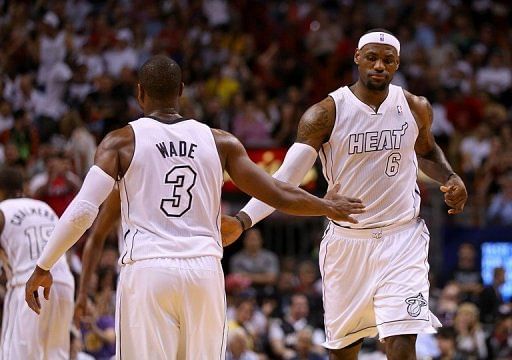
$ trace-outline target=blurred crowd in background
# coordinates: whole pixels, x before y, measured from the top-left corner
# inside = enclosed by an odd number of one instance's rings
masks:
[[[400,68],[392,82],[429,99],[434,109],[433,133],[457,172],[464,178],[470,196],[463,223],[478,227],[498,225],[512,226],[512,7],[507,0],[366,0],[230,0],[110,0],[0,1],[0,163],[18,167],[25,173],[27,195],[47,201],[60,216],[75,194],[93,161],[96,146],[106,133],[122,126],[142,115],[136,99],[137,68],[152,55],[165,53],[182,65],[185,91],[181,100],[181,115],[233,132],[248,148],[285,148],[293,143],[298,122],[303,111],[333,90],[358,79],[352,58],[359,38],[368,28],[387,28],[401,40]],[[326,359],[320,344],[323,340],[322,292],[316,258],[287,258],[264,249],[260,231],[248,231],[240,249],[228,259],[226,283],[229,302],[229,359]],[[475,248],[470,243],[459,247],[457,267],[443,279],[432,280],[431,306],[445,326],[436,336],[420,336],[417,350],[421,359],[512,359],[512,314],[498,292],[506,274],[503,268],[495,268],[493,285],[483,287]],[[74,350],[85,352],[97,359],[108,359],[114,354],[114,300],[116,280],[117,240],[113,233],[102,258],[95,285],[91,287],[90,315],[72,335]],[[382,355],[379,341],[367,341],[363,357],[379,359]],[[80,246],[69,257],[76,275],[80,272]]]

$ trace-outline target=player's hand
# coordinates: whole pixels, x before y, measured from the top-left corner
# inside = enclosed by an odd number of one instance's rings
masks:
[[[88,309],[87,305],[88,303],[88,299],[87,294],[79,293],[76,300],[73,319],[75,326],[79,327],[80,322],[88,315]]]
[[[234,242],[239,238],[243,231],[242,225],[239,220],[232,216],[222,215],[221,218],[221,231],[223,248],[224,247],[228,246]]]
[[[445,203],[451,208],[448,210],[448,214],[458,214],[462,212],[468,197],[467,191],[465,186],[462,180],[458,175],[455,175],[450,177],[446,183],[439,188],[444,193],[444,197]]]
[[[328,191],[324,198],[325,199],[330,201],[330,205],[331,211],[327,215],[330,219],[338,221],[344,221],[356,224],[359,222],[350,215],[353,214],[360,214],[366,211],[365,207],[361,200],[357,198],[351,198],[339,195],[338,193],[340,186],[338,183],[332,189]]]
[[[41,304],[39,298],[38,291],[39,287],[43,287],[44,290],[43,294],[45,299],[48,300],[50,295],[50,291],[53,281],[50,271],[43,270],[43,269],[36,265],[36,267],[27,282],[25,288],[25,298],[26,302],[31,309],[38,314],[40,314]]]

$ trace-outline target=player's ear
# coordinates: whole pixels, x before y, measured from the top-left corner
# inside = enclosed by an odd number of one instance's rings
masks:
[[[359,65],[359,61],[360,59],[361,53],[359,49],[356,49],[356,51],[354,57],[354,63],[358,65]]]
[[[400,65],[400,57],[397,57],[396,64],[396,70],[398,70]]]
[[[139,82],[137,85],[137,99],[139,103],[139,104],[142,108],[142,105],[144,101],[145,93],[143,88]]]
[[[182,94],[184,89],[184,84],[182,81],[180,85],[179,94],[177,94],[181,97]]]

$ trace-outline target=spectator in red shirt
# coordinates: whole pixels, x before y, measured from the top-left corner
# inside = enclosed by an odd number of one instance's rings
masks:
[[[81,185],[81,181],[79,177],[71,171],[71,161],[61,153],[54,153],[46,160],[46,171],[35,176],[30,183],[30,191],[33,197],[48,203],[58,216],[61,216],[64,211],[77,193]]]

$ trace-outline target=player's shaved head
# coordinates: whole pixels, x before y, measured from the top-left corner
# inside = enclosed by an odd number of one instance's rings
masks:
[[[4,192],[8,197],[13,197],[22,192],[23,190],[23,177],[22,173],[18,170],[11,167],[3,166],[0,170],[0,190]]]
[[[182,79],[180,66],[171,58],[163,55],[158,55],[152,57],[143,64],[139,71],[139,83],[147,95],[155,100],[160,101],[168,100],[179,95]]]

